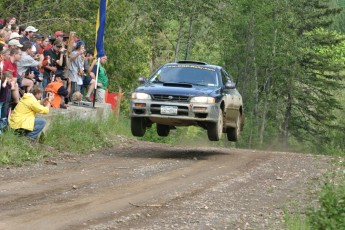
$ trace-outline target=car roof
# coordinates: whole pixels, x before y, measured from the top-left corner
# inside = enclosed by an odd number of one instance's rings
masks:
[[[162,66],[166,66],[181,65],[181,64],[188,65],[195,65],[202,66],[215,69],[222,69],[222,67],[220,66],[208,64],[209,63],[199,61],[183,60],[184,61],[179,61],[172,63],[167,63]]]

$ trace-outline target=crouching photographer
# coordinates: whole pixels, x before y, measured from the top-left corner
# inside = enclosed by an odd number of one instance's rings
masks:
[[[61,108],[66,109],[62,99],[63,97],[67,97],[70,95],[71,89],[71,79],[67,78],[64,76],[62,71],[58,71],[55,73],[55,77],[53,82],[49,83],[45,89],[46,93],[47,91],[47,95],[49,94],[53,94],[54,98],[51,104],[51,107],[56,108]],[[63,81],[67,81],[67,90],[64,86],[64,85]]]

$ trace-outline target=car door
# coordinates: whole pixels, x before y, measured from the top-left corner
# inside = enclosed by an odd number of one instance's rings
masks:
[[[239,93],[235,87],[233,88],[227,88],[225,87],[226,83],[231,82],[233,82],[232,81],[228,73],[223,69],[221,71],[224,88],[225,109],[225,122],[226,126],[235,127],[237,118],[239,115],[239,110],[241,103],[242,99]]]

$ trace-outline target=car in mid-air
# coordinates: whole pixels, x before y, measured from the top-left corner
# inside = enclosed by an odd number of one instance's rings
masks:
[[[141,85],[134,90],[131,95],[130,106],[131,130],[132,134],[139,137],[144,136],[147,128],[149,128],[156,122],[156,131],[159,136],[168,136],[171,129],[175,129],[179,126],[198,126],[206,130],[210,141],[218,141],[222,138],[222,134],[226,133],[228,140],[233,142],[237,141],[244,124],[244,118],[242,98],[230,76],[226,70],[220,66],[208,64],[204,62],[194,61],[179,61],[175,63],[168,63],[161,66],[147,79],[144,77],[138,78]]]

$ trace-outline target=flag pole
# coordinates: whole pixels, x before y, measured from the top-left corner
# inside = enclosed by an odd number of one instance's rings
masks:
[[[100,58],[98,58],[97,63],[97,68],[95,82],[94,92],[93,103],[93,109],[95,106],[96,95],[97,87],[98,77],[100,65]]]

